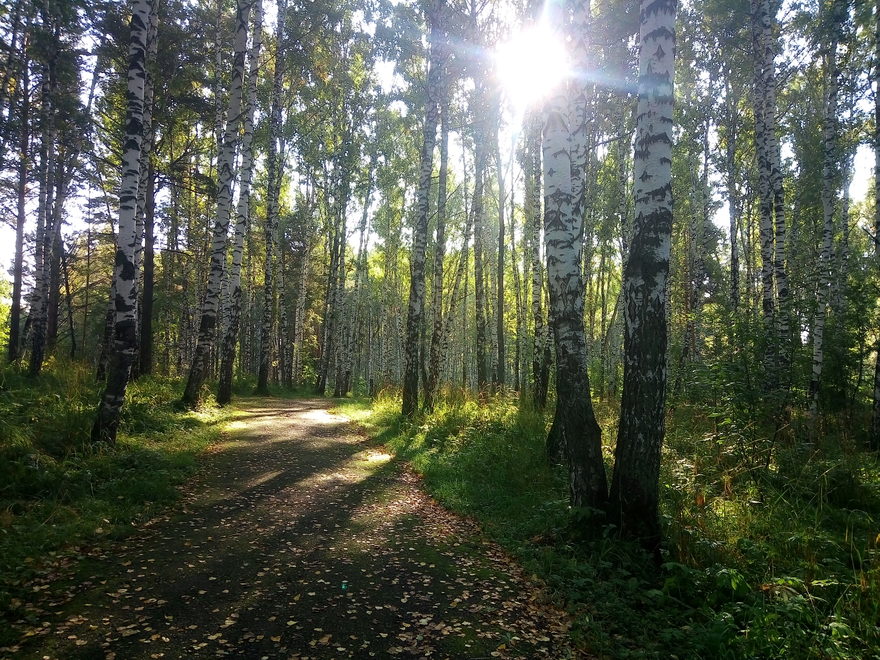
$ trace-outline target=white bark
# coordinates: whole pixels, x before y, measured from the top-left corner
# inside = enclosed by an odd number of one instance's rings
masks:
[[[241,109],[249,16],[254,0],[238,0],[236,14],[236,29],[234,37],[234,53],[232,79],[227,112],[227,120],[218,162],[218,193],[216,215],[212,235],[211,260],[207,287],[202,307],[196,348],[182,401],[191,406],[197,405],[201,397],[201,389],[207,376],[210,353],[215,343],[220,302],[221,285],[226,265],[226,250],[232,203],[233,168],[235,151],[242,114]]]
[[[259,61],[262,44],[262,0],[256,0],[254,6],[254,14],[252,44],[249,55],[246,102],[243,124],[239,190],[234,231],[232,259],[227,282],[227,297],[224,316],[227,320],[222,346],[220,381],[218,393],[218,402],[222,404],[230,401],[235,346],[240,324],[241,308],[241,272],[245,234],[248,228],[250,216],[250,193],[254,164],[253,136]]]
[[[640,10],[639,91],[634,159],[634,191],[635,211],[634,230],[623,281],[625,330],[624,386],[611,492],[610,516],[624,536],[636,539],[653,552],[659,552],[660,530],[658,505],[660,453],[665,429],[664,417],[667,374],[667,290],[673,210],[672,185],[673,107],[675,47],[675,0],[642,0]]]
[[[818,272],[817,305],[812,334],[813,342],[811,379],[809,387],[811,415],[815,417],[818,413],[820,389],[824,358],[824,331],[832,278],[832,248],[839,182],[839,166],[837,114],[838,105],[839,72],[836,54],[837,40],[832,38],[826,54],[826,84],[822,142],[823,146],[822,188],[821,195],[823,211],[823,226],[822,243],[819,257]]]
[[[150,0],[136,0],[133,4],[130,32],[126,122],[119,217],[116,239],[116,253],[114,273],[114,289],[113,340],[107,383],[92,431],[92,440],[114,443],[131,365],[137,350],[137,274],[135,266],[135,252],[137,239],[135,229],[136,204],[140,177],[141,150],[143,135],[143,111],[146,45],[150,11]]]
[[[405,339],[405,365],[402,412],[406,416],[412,416],[417,410],[420,361],[420,337],[425,295],[425,265],[428,225],[429,197],[433,158],[439,112],[438,103],[440,96],[442,57],[442,19],[444,0],[433,0],[429,12],[429,21],[431,25],[431,48],[427,83],[425,116],[420,161],[419,181],[410,271],[411,277]]]
[[[558,460],[564,455],[568,457],[571,503],[577,506],[603,507],[607,498],[607,488],[601,448],[601,430],[596,422],[591,400],[584,323],[584,288],[581,264],[581,253],[583,246],[583,217],[575,205],[571,158],[572,141],[569,126],[570,97],[567,85],[560,85],[548,98],[545,108],[543,152],[545,187],[545,203],[544,222],[548,281],[550,294],[550,314],[557,354],[557,407],[553,425],[548,436],[548,453],[551,459]],[[562,25],[561,8],[552,4],[548,9],[549,19],[557,29]],[[577,156],[586,146],[579,144],[573,149]],[[578,132],[578,139],[584,139],[585,133]]]

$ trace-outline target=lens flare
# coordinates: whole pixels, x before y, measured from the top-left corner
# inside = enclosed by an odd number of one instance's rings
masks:
[[[541,23],[524,28],[516,33],[507,41],[499,44],[496,48],[496,73],[503,90],[514,108],[523,109],[543,99],[569,75],[569,57],[561,37],[553,32],[547,25]]]

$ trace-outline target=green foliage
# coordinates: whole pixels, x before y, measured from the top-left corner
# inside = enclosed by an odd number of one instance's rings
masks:
[[[176,404],[181,394],[177,383],[163,378],[143,378],[129,385],[117,446],[94,446],[88,441],[100,390],[89,365],[49,361],[40,380],[31,380],[12,366],[0,371],[0,615],[16,611],[22,604],[21,591],[27,579],[51,569],[52,560],[105,537],[124,535],[159,507],[177,499],[176,487],[195,467],[195,456],[219,435],[221,421],[230,414],[215,409],[196,413],[181,411]]]
[[[788,443],[784,434],[771,443],[775,425],[735,387],[737,366],[693,375],[703,379],[705,398],[699,405],[678,404],[670,414],[661,481],[662,510],[667,540],[664,562],[659,568],[637,548],[613,538],[613,529],[585,539],[582,528],[595,522],[591,513],[568,509],[565,474],[547,465],[543,455],[547,419],[518,407],[513,399],[499,397],[480,403],[464,396],[450,397],[430,415],[406,425],[398,416],[399,402],[394,396],[379,396],[370,409],[362,402],[345,403],[341,408],[422,474],[428,490],[450,509],[472,517],[546,583],[554,598],[566,604],[575,618],[574,636],[588,651],[601,657],[778,658],[861,658],[880,652],[876,622],[880,607],[880,587],[876,527],[880,514],[880,465],[874,457],[844,454],[832,437],[812,448]],[[606,441],[615,437],[616,421],[602,404],[597,408]]]
[[[10,327],[9,319],[10,313],[10,300],[12,289],[11,284],[4,278],[0,276],[0,349],[5,351],[7,347]]]

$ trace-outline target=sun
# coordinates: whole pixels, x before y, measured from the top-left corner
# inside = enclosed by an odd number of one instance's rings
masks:
[[[569,75],[570,66],[569,57],[561,37],[555,33],[543,22],[525,27],[515,34],[508,40],[496,46],[496,74],[503,90],[512,105],[518,109],[524,109],[543,99]]]

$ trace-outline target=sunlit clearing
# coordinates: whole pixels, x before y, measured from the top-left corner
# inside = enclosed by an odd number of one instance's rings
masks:
[[[568,55],[561,38],[554,34],[544,23],[528,27],[513,35],[511,39],[496,46],[497,74],[505,94],[515,108],[522,109],[544,98],[568,75],[569,69]]]

